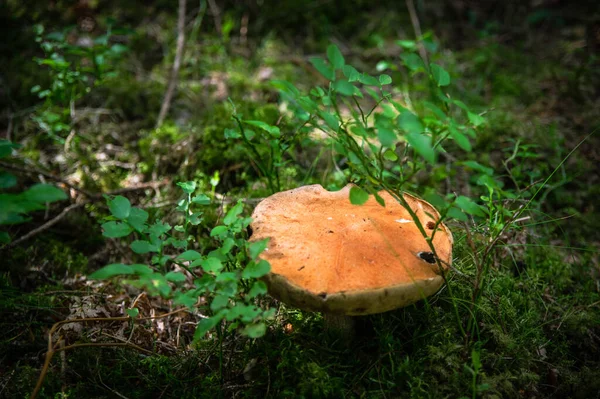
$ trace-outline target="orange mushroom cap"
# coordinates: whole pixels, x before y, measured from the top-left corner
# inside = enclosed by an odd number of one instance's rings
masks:
[[[252,215],[252,241],[270,238],[267,248],[260,256],[271,264],[271,271],[265,278],[270,294],[283,302],[301,309],[348,315],[361,315],[379,313],[405,306],[435,293],[443,284],[438,264],[428,244],[407,210],[385,191],[379,193],[386,203],[384,208],[372,197],[363,205],[352,205],[349,199],[350,184],[338,192],[329,192],[319,185],[310,185],[272,195],[258,204]],[[409,194],[404,194],[404,199],[416,214],[429,237],[435,232],[432,243],[444,269],[451,265],[453,240],[450,230],[442,223],[436,224],[440,215],[430,204]]]

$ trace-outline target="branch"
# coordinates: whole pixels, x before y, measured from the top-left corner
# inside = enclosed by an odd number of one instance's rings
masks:
[[[161,126],[168,112],[177,81],[177,78],[180,67],[183,54],[185,38],[185,24],[186,4],[186,0],[179,0],[179,6],[177,30],[177,39],[176,52],[173,66],[167,89],[156,124],[157,128]]]
[[[422,34],[419,21],[414,4],[413,0],[406,0],[406,2],[410,17],[413,27],[417,42],[418,42],[419,52],[422,58],[426,65],[425,66],[428,71],[429,69],[429,62],[427,52],[422,42]]]
[[[58,222],[62,219],[71,211],[78,208],[82,206],[89,202],[84,202],[73,204],[63,209],[61,213],[52,219],[37,228],[33,230],[16,240],[11,242],[5,246],[0,249],[0,251],[13,247],[46,230]]]

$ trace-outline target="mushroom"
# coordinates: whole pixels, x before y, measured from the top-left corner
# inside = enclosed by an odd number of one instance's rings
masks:
[[[427,242],[408,211],[387,192],[378,192],[385,202],[385,208],[372,197],[361,206],[351,204],[349,198],[350,184],[338,192],[329,192],[319,185],[310,185],[272,195],[259,203],[252,214],[252,241],[269,238],[268,247],[259,257],[271,263],[271,271],[264,279],[272,296],[289,305],[305,310],[324,312],[326,324],[335,325],[346,335],[351,335],[352,323],[349,317],[379,313],[406,306],[437,292],[444,282],[439,265],[446,269],[451,263],[453,239],[450,230],[442,223],[438,223],[439,213],[428,202],[404,193],[403,198],[416,215],[429,237],[435,232],[432,243],[440,262],[438,263]]]

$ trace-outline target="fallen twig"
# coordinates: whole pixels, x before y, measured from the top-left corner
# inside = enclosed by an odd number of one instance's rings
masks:
[[[186,4],[186,0],[179,0],[179,6],[177,30],[177,41],[175,57],[167,89],[156,124],[157,128],[161,126],[169,110],[171,101],[175,88],[183,54],[185,39],[185,24]]]

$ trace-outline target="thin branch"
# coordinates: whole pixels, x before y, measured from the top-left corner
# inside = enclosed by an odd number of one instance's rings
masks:
[[[23,242],[40,233],[46,230],[58,222],[62,219],[71,211],[78,208],[82,206],[89,202],[82,202],[80,203],[73,204],[63,209],[61,213],[52,219],[37,228],[33,230],[16,240],[11,242],[5,246],[0,249],[1,250],[7,249],[18,245]]]
[[[186,4],[186,0],[179,0],[179,8],[177,28],[177,37],[176,52],[173,66],[167,89],[156,124],[157,128],[161,126],[168,113],[175,88],[183,54],[185,39],[185,26]]]
[[[421,57],[425,63],[426,69],[430,68],[429,67],[429,62],[427,52],[422,42],[422,34],[420,24],[414,4],[413,0],[406,0],[406,4],[408,9],[411,21],[414,31],[418,45],[419,51]]]

